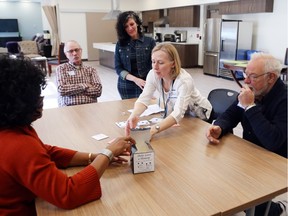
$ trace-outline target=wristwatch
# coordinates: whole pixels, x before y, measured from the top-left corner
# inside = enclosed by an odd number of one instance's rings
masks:
[[[155,128],[157,131],[158,133],[160,130],[160,126],[158,125],[156,125]]]
[[[107,149],[103,149],[98,153],[104,155],[107,157],[108,157],[109,161],[111,162],[114,156],[111,150]]]

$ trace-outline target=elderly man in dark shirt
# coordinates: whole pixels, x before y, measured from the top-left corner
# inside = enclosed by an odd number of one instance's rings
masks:
[[[243,138],[253,143],[277,154],[287,158],[287,89],[283,81],[279,78],[282,67],[279,61],[269,54],[259,53],[254,53],[247,66],[245,73],[243,73],[245,79],[244,81],[246,85],[241,89],[237,99],[214,123],[208,130],[206,135],[211,143],[218,144],[221,137],[233,129],[240,121],[243,128]],[[268,216],[275,216],[279,215],[283,212],[284,206],[282,202],[276,203],[272,202]],[[255,216],[265,215],[264,214],[267,204],[265,203],[256,207]]]

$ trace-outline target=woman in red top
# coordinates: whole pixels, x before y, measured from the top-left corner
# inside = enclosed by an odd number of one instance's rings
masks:
[[[31,216],[36,215],[35,200],[37,196],[61,208],[67,209],[71,209],[101,197],[101,189],[99,180],[110,162],[117,162],[121,163],[126,160],[118,156],[129,154],[131,144],[135,144],[135,141],[129,137],[118,138],[99,154],[90,154],[48,145],[42,143],[36,132],[30,124],[42,116],[43,98],[40,91],[46,86],[45,77],[41,71],[30,62],[31,61],[2,58],[0,60],[0,167],[0,215],[12,215]],[[81,165],[86,166],[82,171],[70,177],[66,176],[59,168],[65,168],[71,166],[78,166]]]

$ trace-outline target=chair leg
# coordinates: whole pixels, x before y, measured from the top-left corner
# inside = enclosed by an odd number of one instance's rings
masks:
[[[49,78],[51,76],[52,72],[52,66],[48,64],[48,72]]]

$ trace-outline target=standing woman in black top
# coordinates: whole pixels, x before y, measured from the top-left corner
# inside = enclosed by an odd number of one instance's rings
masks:
[[[119,75],[117,87],[120,95],[122,99],[137,98],[141,93],[145,85],[146,81],[146,77],[148,73],[152,68],[151,57],[151,52],[156,44],[153,38],[144,36],[142,32],[142,21],[136,13],[132,11],[127,11],[119,14],[116,25],[116,28],[118,40],[115,50],[115,65],[116,73]]]

